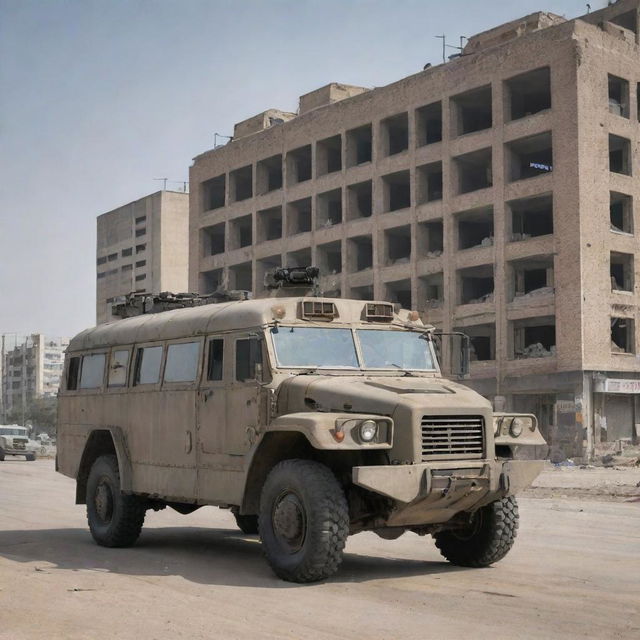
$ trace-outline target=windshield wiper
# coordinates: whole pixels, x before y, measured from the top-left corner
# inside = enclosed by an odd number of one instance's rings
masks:
[[[317,367],[313,368],[310,368],[296,373],[296,375],[309,375],[313,374],[317,372]]]
[[[411,377],[415,377],[415,374],[405,369],[401,366],[395,363],[388,363],[392,365],[391,366],[395,367],[404,373],[405,376]]]

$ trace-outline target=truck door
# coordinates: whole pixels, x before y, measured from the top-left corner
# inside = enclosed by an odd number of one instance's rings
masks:
[[[226,370],[227,366],[225,354],[225,345],[226,339],[222,336],[213,336],[207,339],[205,350],[205,361],[202,381],[198,393],[198,418],[197,422],[199,465],[224,465],[225,460],[224,451],[224,442],[226,415],[226,391],[225,387],[230,376]]]

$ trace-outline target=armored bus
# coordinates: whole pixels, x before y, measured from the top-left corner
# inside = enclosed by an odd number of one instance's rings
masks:
[[[324,579],[338,570],[347,535],[370,530],[389,540],[406,533],[431,534],[444,557],[458,566],[483,567],[502,559],[513,545],[519,521],[515,493],[528,486],[541,470],[542,461],[533,457],[545,443],[533,415],[495,414],[489,402],[465,386],[442,376],[436,351],[433,327],[423,324],[418,314],[383,302],[286,295],[276,297],[233,301],[139,315],[88,329],[72,339],[66,354],[64,374],[59,396],[57,470],[76,480],[76,503],[86,505],[89,528],[96,543],[110,547],[132,546],[140,534],[147,510],[168,507],[187,514],[206,504],[231,509],[244,533],[258,533],[273,571],[286,581],[309,582]]]

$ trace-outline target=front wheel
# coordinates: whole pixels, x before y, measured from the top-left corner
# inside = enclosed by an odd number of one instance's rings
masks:
[[[238,527],[243,533],[247,535],[251,535],[258,534],[258,516],[253,514],[243,515],[239,514],[236,510],[233,513],[236,523]]]
[[[139,536],[143,525],[146,511],[145,503],[137,496],[126,495],[121,492],[118,466],[116,455],[104,455],[96,459],[90,471],[87,483],[86,498],[88,524],[93,538],[98,544],[108,547],[125,547],[133,545]]]
[[[463,529],[444,531],[434,535],[436,545],[444,557],[453,564],[465,567],[486,567],[504,558],[513,545],[517,534],[519,520],[518,507],[515,497],[507,497],[489,504],[472,514],[469,525]]]
[[[272,469],[266,481],[261,494],[259,519],[259,532],[267,559],[275,573],[284,580],[301,583],[319,581],[334,574],[342,560],[342,555],[349,528],[348,504],[341,486],[329,468],[314,461],[294,459],[281,462]]]
[[[26,461],[35,461],[36,459],[36,454],[34,453],[30,453],[32,454],[27,454],[26,457],[25,455]]]

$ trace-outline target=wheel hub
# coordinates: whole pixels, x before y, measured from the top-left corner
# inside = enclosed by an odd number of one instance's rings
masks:
[[[276,503],[273,512],[273,524],[274,532],[294,551],[300,548],[304,540],[306,525],[306,521],[304,508],[298,497],[292,493],[285,493]]]
[[[103,522],[107,522],[111,520],[113,509],[113,496],[110,487],[103,481],[98,484],[96,489],[95,502],[96,513]]]

